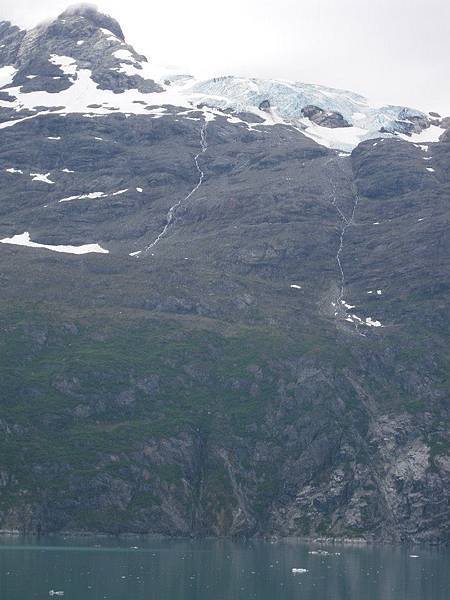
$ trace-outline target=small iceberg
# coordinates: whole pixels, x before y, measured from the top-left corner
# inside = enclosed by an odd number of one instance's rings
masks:
[[[60,590],[61,591],[50,590],[49,592],[49,596],[53,597],[54,596],[64,596],[64,591]]]
[[[295,574],[304,573],[308,572],[308,569],[300,568],[292,568],[292,573]]]

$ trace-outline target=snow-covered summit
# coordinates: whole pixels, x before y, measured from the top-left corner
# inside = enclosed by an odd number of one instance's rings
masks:
[[[71,6],[53,21],[42,24],[28,31],[21,31],[6,24],[0,25],[0,127],[47,112],[64,114],[77,112],[89,116],[114,112],[154,116],[168,105],[191,109],[201,106],[211,116],[222,110],[230,118],[251,128],[278,124],[294,127],[326,147],[350,151],[362,141],[383,136],[398,136],[414,142],[436,142],[443,133],[440,119],[432,114],[401,106],[373,106],[365,97],[352,92],[306,83],[227,76],[199,79],[156,66],[127,43],[118,22],[89,4]],[[242,115],[252,114],[251,122]]]

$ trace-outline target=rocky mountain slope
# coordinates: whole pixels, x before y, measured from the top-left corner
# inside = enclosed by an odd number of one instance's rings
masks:
[[[74,7],[55,20],[28,31],[0,22],[0,279],[2,286],[0,320],[0,528],[26,532],[61,531],[153,532],[174,535],[295,535],[448,542],[449,440],[449,333],[448,329],[450,146],[447,118],[403,107],[373,107],[357,94],[304,84],[222,77],[202,82],[158,68],[126,43],[119,23],[91,8]]]

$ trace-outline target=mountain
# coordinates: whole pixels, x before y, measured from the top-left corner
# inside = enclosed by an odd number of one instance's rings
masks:
[[[27,532],[73,531],[160,533],[170,535],[277,535],[448,542],[449,440],[449,249],[450,119],[404,107],[373,107],[359,94],[306,84],[227,77],[203,81],[155,66],[126,43],[119,23],[90,7],[71,7],[56,19],[28,31],[0,22],[0,279],[2,283],[0,345],[0,529]]]

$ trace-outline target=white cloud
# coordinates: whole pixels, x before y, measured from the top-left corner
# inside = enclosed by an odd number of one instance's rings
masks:
[[[112,15],[121,23],[128,41],[139,51],[162,64],[176,65],[200,75],[233,74],[291,79],[346,88],[368,95],[374,102],[403,104],[450,114],[450,82],[446,76],[450,51],[450,37],[447,30],[450,19],[450,4],[445,0],[300,0],[228,0],[224,2],[173,0],[169,3],[146,3],[141,0],[99,0],[97,4],[101,10]],[[62,12],[69,2],[59,0],[41,0],[31,7],[30,0],[2,0],[0,16],[27,27]]]

